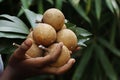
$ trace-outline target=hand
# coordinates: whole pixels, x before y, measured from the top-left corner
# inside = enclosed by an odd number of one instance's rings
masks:
[[[33,42],[29,39],[28,39],[24,41],[19,48],[18,47],[10,58],[8,64],[8,65],[3,73],[3,74],[0,79],[1,80],[18,80],[18,77],[21,80],[26,78],[31,77],[35,75],[46,74],[54,74],[58,75],[64,73],[70,69],[74,63],[75,61],[75,59],[70,59],[64,66],[56,68],[57,67],[52,67],[48,65],[50,64],[56,61],[56,60],[59,56],[61,51],[62,45],[61,43],[58,43],[58,45],[54,51],[54,52],[51,53],[54,55],[47,55],[43,57],[39,57],[33,58],[29,57],[25,54],[27,50],[31,47],[32,43]]]

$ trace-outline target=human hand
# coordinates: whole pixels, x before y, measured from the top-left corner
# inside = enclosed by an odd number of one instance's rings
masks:
[[[20,80],[31,77],[36,75],[45,74],[54,74],[58,75],[63,73],[70,69],[74,63],[75,61],[76,60],[71,58],[64,66],[56,68],[57,67],[52,67],[48,65],[50,64],[56,61],[56,60],[59,56],[61,51],[62,45],[61,43],[58,43],[58,45],[54,51],[54,52],[51,53],[54,55],[47,55],[43,57],[39,57],[33,58],[30,57],[25,54],[27,50],[31,47],[32,43],[33,42],[29,39],[25,40],[19,47],[19,49],[18,47],[10,58],[8,64],[8,65],[3,73],[2,78],[1,76],[1,80],[16,80],[20,79]]]

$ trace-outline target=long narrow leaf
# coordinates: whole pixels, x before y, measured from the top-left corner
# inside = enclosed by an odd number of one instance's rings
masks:
[[[100,19],[101,11],[102,5],[101,7],[102,3],[101,5],[101,0],[95,0],[95,10],[98,21]]]
[[[81,80],[82,76],[86,66],[87,66],[87,64],[91,57],[92,56],[93,46],[89,46],[91,47],[87,48],[80,62],[79,61],[79,65],[78,65],[76,70],[75,71],[74,76],[73,74],[72,80]]]
[[[114,70],[108,58],[107,57],[107,56],[104,51],[102,47],[96,44],[95,48],[96,54],[99,59],[101,63],[103,68],[104,68],[106,74],[110,80],[118,80],[117,77],[117,75]]]
[[[56,3],[55,7],[61,10],[62,8],[62,4],[63,0],[56,0]]]
[[[113,52],[113,54],[120,57],[120,51],[116,48],[112,46],[104,39],[100,38],[99,41],[101,44],[107,48],[112,52]]]
[[[113,7],[118,17],[120,17],[120,10],[118,5],[116,1],[117,0],[111,0],[112,2]]]
[[[22,15],[24,11],[23,11],[22,7],[24,7],[26,9],[28,9],[30,5],[31,5],[33,0],[21,0],[21,2],[22,6],[20,10],[19,11],[18,15],[16,16],[18,16]]]
[[[38,0],[38,13],[43,14],[44,12],[43,4],[43,0]]]
[[[90,13],[91,7],[92,0],[87,0],[86,3],[86,12],[88,15],[89,11]]]
[[[113,14],[114,12],[114,8],[113,10],[112,2],[111,1],[113,0],[105,0],[108,7]]]
[[[37,14],[32,11],[28,10],[29,9],[24,9],[25,14],[27,18],[28,19],[30,24],[31,24],[31,27],[35,27],[36,25],[36,20],[41,21],[42,19],[42,15],[41,14]]]
[[[73,1],[70,0],[69,1],[74,8],[78,13],[80,15],[89,23],[91,24],[91,21],[88,17],[85,12],[80,5],[77,5],[71,2]]]

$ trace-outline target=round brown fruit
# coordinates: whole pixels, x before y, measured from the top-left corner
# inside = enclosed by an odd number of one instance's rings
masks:
[[[67,28],[65,24],[64,24],[61,29],[66,29]]]
[[[77,37],[73,31],[69,29],[64,29],[60,30],[57,34],[57,42],[63,42],[66,47],[70,50],[73,51],[77,46]]]
[[[31,49],[27,49],[29,50],[25,53],[31,57],[33,57],[33,58],[42,56],[43,52],[42,49],[40,49],[34,42],[31,47],[29,48]]]
[[[56,31],[60,30],[64,24],[64,22],[65,18],[63,14],[59,9],[52,8],[47,10],[46,10],[44,14],[43,15],[43,22],[49,24],[54,27]]]
[[[70,58],[70,53],[69,49],[65,46],[63,45],[60,56],[59,57],[55,62],[51,64],[51,66],[56,67],[58,67],[62,66],[67,63]],[[57,44],[58,43],[56,43],[52,44],[48,49],[50,50],[50,52],[53,52],[54,49],[55,51]],[[52,54],[53,53],[51,53],[51,54]]]
[[[56,32],[54,28],[50,25],[45,23],[40,23],[34,28],[33,29],[33,38],[36,43],[40,45],[47,46],[51,45],[54,41],[55,43],[56,37]]]

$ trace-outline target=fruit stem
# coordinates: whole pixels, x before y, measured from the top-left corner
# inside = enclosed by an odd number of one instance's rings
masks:
[[[39,45],[38,47],[48,52],[49,51],[48,48],[44,47],[43,45]]]
[[[15,43],[14,43],[12,45],[17,47],[21,46],[19,44]]]

